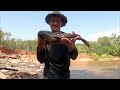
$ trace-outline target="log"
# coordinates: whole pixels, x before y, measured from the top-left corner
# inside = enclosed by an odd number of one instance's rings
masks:
[[[7,70],[18,71],[18,69],[9,68],[5,67],[0,67],[0,70],[5,69],[3,70]]]

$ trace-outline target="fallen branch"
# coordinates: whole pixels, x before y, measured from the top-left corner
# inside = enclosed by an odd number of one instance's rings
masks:
[[[7,70],[18,71],[18,69],[8,68],[4,67],[0,67],[0,70],[5,69],[3,70]]]

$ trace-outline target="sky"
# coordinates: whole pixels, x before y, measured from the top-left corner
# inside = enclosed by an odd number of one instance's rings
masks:
[[[120,11],[59,11],[67,17],[68,22],[65,26],[61,28],[61,31],[63,31],[67,33],[72,33],[73,30],[76,34],[82,35],[80,36],[82,37],[88,41],[95,41],[100,37],[105,36],[109,36],[113,33],[117,35],[120,35]],[[45,18],[47,14],[51,13],[53,11],[0,11],[0,29],[1,27],[4,32],[9,32],[11,33],[13,38],[27,40],[33,39],[37,38],[37,35],[38,31],[43,30],[50,31],[50,29],[49,25],[45,22]],[[77,40],[76,43],[81,43],[81,41]]]

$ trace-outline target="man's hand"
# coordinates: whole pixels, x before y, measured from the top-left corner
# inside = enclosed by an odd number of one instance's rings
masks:
[[[69,38],[71,39],[65,38],[61,38],[60,42],[68,47],[68,51],[71,52],[75,49],[76,45],[75,47],[75,41],[80,39],[81,37],[82,36],[77,36],[74,38]]]

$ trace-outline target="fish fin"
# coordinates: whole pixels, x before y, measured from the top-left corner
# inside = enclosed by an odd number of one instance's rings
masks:
[[[72,30],[72,34],[75,34],[74,30],[73,32]]]

